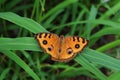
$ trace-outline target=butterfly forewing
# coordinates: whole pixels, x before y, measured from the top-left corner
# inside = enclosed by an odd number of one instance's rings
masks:
[[[60,41],[58,36],[56,34],[46,33],[39,33],[41,34],[37,34],[36,37],[36,38],[38,42],[41,47],[42,48],[43,48],[45,52],[50,54],[52,57],[56,57],[57,59],[58,55],[58,51],[60,43],[59,41]]]
[[[65,40],[64,38],[62,42],[64,42],[60,44],[62,45],[61,49],[62,47],[61,52],[59,56],[60,61],[61,60],[68,61],[72,59],[78,52],[81,52],[88,43],[89,42],[85,39],[81,37],[73,36],[75,37],[66,37]]]

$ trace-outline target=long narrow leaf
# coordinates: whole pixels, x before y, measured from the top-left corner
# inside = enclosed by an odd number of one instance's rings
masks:
[[[31,19],[23,17],[21,17],[18,15],[11,12],[1,12],[0,14],[0,18],[7,20],[17,25],[19,25],[19,26],[24,28],[34,33],[45,32],[46,32],[45,28],[44,28],[39,24]]]
[[[56,11],[66,7],[67,6],[73,3],[79,1],[77,0],[67,0],[63,1],[63,2],[52,9],[47,13],[45,13],[47,14],[43,16],[41,20],[42,21],[52,14],[56,12]]]
[[[20,58],[14,53],[10,51],[6,50],[0,50],[0,51],[6,55],[11,59],[14,61],[22,68],[35,80],[40,80],[38,76],[37,76],[35,72],[33,72],[33,70]]]
[[[74,59],[79,63],[85,68],[89,71],[93,73],[95,75],[100,79],[102,80],[106,80],[108,78],[104,75],[103,75],[97,67],[94,67],[96,66],[92,64],[87,61],[88,60],[84,58],[84,56],[79,55],[79,56]]]
[[[119,67],[120,63],[120,60],[118,60],[114,58],[104,54],[91,49],[85,49],[83,54],[80,55],[82,55],[88,60],[91,62],[98,64],[113,70],[120,71],[120,65]]]
[[[0,41],[1,45],[0,43],[0,50],[27,50],[40,51],[40,49],[38,45],[35,44],[38,44],[36,40],[34,38],[28,37],[23,37],[21,38],[1,38]]]

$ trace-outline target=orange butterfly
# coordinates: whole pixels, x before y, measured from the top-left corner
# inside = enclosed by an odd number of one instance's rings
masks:
[[[81,37],[73,36],[74,37],[69,36],[71,37],[64,37],[63,35],[61,36],[60,37],[55,34],[51,33],[38,33],[40,34],[36,34],[35,38],[36,38],[41,48],[47,53],[51,55],[52,59],[52,60],[62,62],[67,62],[73,58],[74,58],[77,53],[81,52],[88,43],[88,40]]]

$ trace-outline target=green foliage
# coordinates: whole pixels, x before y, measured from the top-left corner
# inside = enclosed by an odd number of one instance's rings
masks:
[[[119,24],[120,17],[119,13],[120,7],[120,0],[104,2],[104,0],[99,1],[95,2],[90,2],[90,0],[81,1],[75,0],[56,1],[52,1],[52,3],[48,3],[51,1],[40,0],[30,1],[15,0],[17,1],[12,0],[10,2],[6,0],[1,0],[0,3],[0,23],[1,27],[0,31],[1,35],[0,42],[0,80],[8,80],[6,79],[15,80],[28,80],[32,78],[32,79],[37,80],[56,80],[58,79],[67,80],[70,78],[75,78],[83,75],[87,77],[91,78],[95,80],[119,80],[120,74],[120,60],[115,57],[119,57],[120,49],[119,47],[120,43],[120,22]],[[34,34],[39,33],[41,32],[53,32],[57,34],[61,34],[63,31],[63,34],[71,36],[76,35],[80,36],[85,37],[89,40],[89,44],[88,47],[90,48],[85,48],[82,52],[82,53],[77,55],[73,60],[68,63],[55,62],[51,61],[47,54],[43,53],[43,51],[39,46],[34,38]],[[112,36],[110,35],[114,36],[114,40],[110,41],[108,41],[106,36]],[[104,68],[109,74],[106,75],[99,69]],[[24,5],[20,5],[20,4],[24,2]],[[101,42],[103,43],[99,43],[99,40],[103,41]],[[16,38],[11,38],[14,37]],[[108,53],[110,54],[105,54]]]

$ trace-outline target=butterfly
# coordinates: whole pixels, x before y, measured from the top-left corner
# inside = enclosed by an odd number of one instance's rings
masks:
[[[77,54],[83,50],[88,43],[88,40],[84,38],[76,36],[72,36],[64,37],[62,34],[60,37],[55,34],[51,33],[39,33],[35,35],[35,38],[40,46],[44,51],[45,52],[51,55],[51,59],[55,61],[63,62],[67,62],[74,58],[76,55]]]

